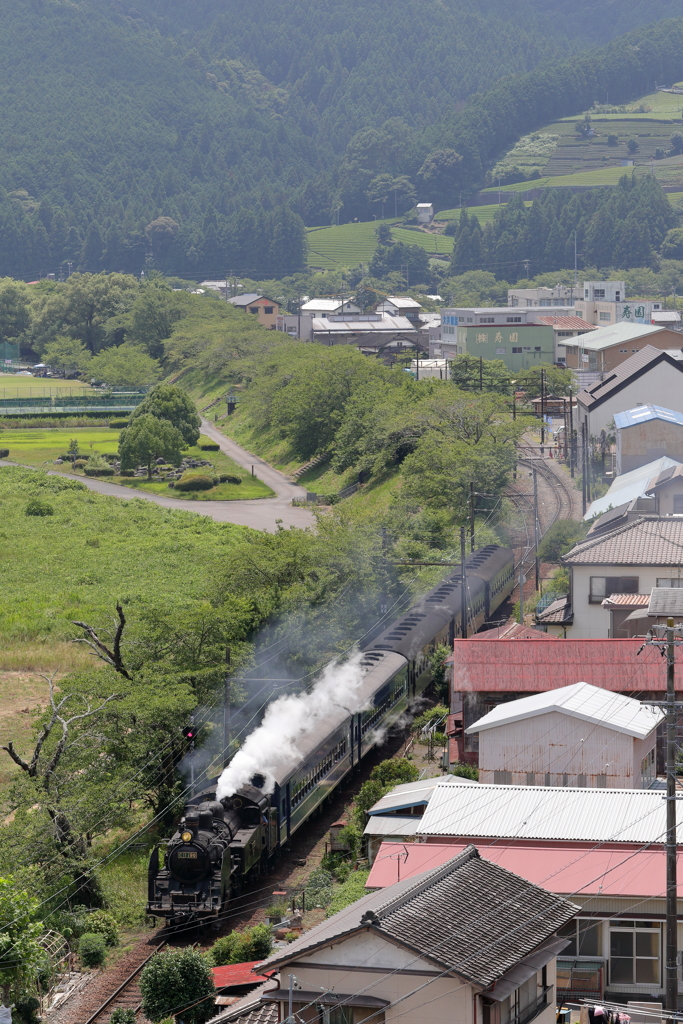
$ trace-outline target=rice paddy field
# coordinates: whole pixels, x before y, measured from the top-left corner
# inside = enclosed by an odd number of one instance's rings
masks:
[[[0,448],[9,449],[9,460],[23,465],[83,476],[83,470],[74,468],[70,461],[56,466],[54,461],[68,450],[71,439],[77,438],[81,457],[87,459],[93,451],[105,455],[117,452],[120,430],[106,427],[72,428],[25,429],[7,429],[0,431]],[[224,482],[208,490],[199,492],[177,492],[164,481],[149,481],[145,479],[114,476],[103,478],[110,482],[172,498],[187,500],[238,500],[271,497],[273,493],[271,489],[220,451],[202,451],[200,447],[192,447],[182,453],[188,457],[211,461],[211,466],[188,471],[190,475],[232,474],[243,479],[241,484]],[[200,444],[208,442],[209,438],[200,438]]]

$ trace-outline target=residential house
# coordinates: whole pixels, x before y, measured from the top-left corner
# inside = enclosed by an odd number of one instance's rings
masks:
[[[635,469],[666,455],[677,462],[683,462],[683,413],[654,404],[646,404],[615,414],[616,452],[616,470],[619,475]]]
[[[588,507],[583,519],[591,520],[598,515],[602,516],[610,511],[614,512],[618,509],[623,512],[625,506],[638,501],[638,510],[642,512],[655,512],[655,504],[653,500],[645,498],[649,491],[651,482],[670,469],[674,469],[680,464],[667,456],[661,456],[653,461],[620,474],[613,479],[606,493],[592,502]],[[593,530],[603,530],[610,520],[606,520],[599,525],[594,523]]]
[[[450,380],[450,363],[448,359],[429,358],[427,359],[421,358],[411,360],[409,371],[416,380],[423,380],[429,378],[444,380]]]
[[[603,600],[602,605],[610,614],[609,636],[616,639],[622,639],[637,635],[642,635],[643,631],[640,622],[641,614],[647,611],[651,596],[647,594],[624,594],[614,593]]]
[[[450,742],[449,761],[477,763],[480,737],[467,731],[470,726],[499,705],[532,694],[537,694],[574,684],[579,678],[597,687],[643,700],[661,700],[666,688],[666,675],[659,651],[649,646],[638,655],[643,640],[623,639],[567,639],[548,638],[549,642],[529,642],[523,633],[520,639],[484,639],[496,630],[464,640],[455,639],[450,686],[450,712],[447,727]],[[677,674],[677,700],[683,700],[683,671]],[[594,604],[593,608],[609,625],[609,612]],[[661,576],[674,576],[673,570],[661,569]]]
[[[311,314],[296,313],[298,314],[278,314],[276,321],[276,330],[286,333],[292,337],[308,341],[313,341],[312,327],[313,317]]]
[[[226,965],[212,968],[213,979],[217,994],[215,998],[215,1005],[219,1007],[226,1007],[235,1005],[246,995],[253,991],[257,987],[269,980],[266,976],[257,974],[254,969],[259,967],[262,961],[253,961]]]
[[[415,326],[419,326],[421,321],[420,316],[422,312],[422,306],[418,301],[408,296],[388,296],[375,306],[375,312],[384,315],[405,317],[414,322]]]
[[[650,323],[660,326],[665,326],[676,330],[676,325],[681,324],[681,314],[676,310],[660,310],[652,310],[650,318]]]
[[[671,329],[647,324],[620,323],[596,329],[589,334],[582,334],[578,341],[558,340],[558,345],[564,348],[566,355],[566,365],[573,369],[584,369],[606,373],[611,371],[624,362],[632,355],[639,352],[647,345],[663,350],[680,347],[681,335]]]
[[[676,516],[683,515],[683,465],[679,464],[677,466],[663,470],[659,475],[651,480],[648,486],[648,495],[654,499],[654,513],[659,516]]]
[[[661,580],[683,579],[683,519],[645,515],[605,534],[588,537],[573,547],[563,558],[564,563],[570,567],[571,575],[570,591],[573,620],[569,633],[572,639],[608,637],[610,628],[610,615],[602,602],[612,594],[647,594],[655,587],[668,585]]]
[[[351,298],[343,300],[340,298],[314,298],[303,303],[300,308],[301,314],[323,319],[329,316],[334,316],[339,317],[349,313],[361,313],[361,307]]]
[[[431,223],[434,217],[434,208],[432,203],[418,203],[416,206],[418,223],[423,224]]]
[[[277,326],[277,317],[279,313],[279,302],[259,293],[247,293],[239,296],[230,297],[226,300],[231,304],[247,313],[257,316],[260,324],[268,329],[275,330]]]
[[[475,844],[481,856],[580,905],[576,918],[558,931],[570,941],[557,957],[557,1006],[586,999],[620,1002],[663,1001],[666,854],[661,841],[666,829],[666,812],[661,790],[619,790],[480,785],[435,788],[420,825],[420,841],[404,845],[385,841],[379,850],[366,885],[376,887],[393,885],[398,874],[407,881],[450,860],[453,854]],[[678,949],[683,951],[683,881],[678,880]]]
[[[508,307],[562,306],[573,307],[575,300],[579,293],[578,289],[571,285],[563,285],[559,283],[552,287],[522,288],[514,288],[508,289]]]
[[[562,364],[566,364],[566,351],[567,339],[577,337],[596,330],[597,328],[577,316],[557,315],[536,315],[536,323],[552,326],[554,335],[554,362]]]
[[[301,1024],[330,1020],[330,1024],[392,1023],[413,1024],[501,1024],[555,1024],[555,960],[567,941],[555,935],[574,918],[579,907],[481,857],[471,844],[438,867],[366,895],[272,955],[257,970],[278,971],[279,987],[262,992],[261,1001],[280,1004],[279,1020],[286,1019],[291,1011]]]
[[[656,778],[656,729],[664,717],[663,713],[635,699],[581,682],[499,704],[467,729],[467,735],[479,734],[478,766],[480,783],[555,786],[575,785],[617,789],[650,787]]]
[[[683,362],[680,351],[676,356],[670,351],[663,351],[647,344],[606,375],[604,379],[581,390],[578,395],[578,428],[580,433],[585,423],[589,436],[598,437],[603,429],[607,430],[616,413],[655,401],[666,408],[683,412]]]

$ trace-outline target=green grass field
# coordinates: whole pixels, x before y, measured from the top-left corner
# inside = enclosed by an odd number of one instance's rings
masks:
[[[16,374],[0,373],[0,399],[6,399],[22,397],[47,397],[63,395],[78,395],[94,391],[88,384],[83,384],[78,381],[58,381],[51,379],[20,375]]]
[[[7,466],[0,468],[0,499],[2,506],[0,541],[9,557],[3,559],[3,600],[0,606],[0,638],[9,645],[39,641],[47,645],[73,637],[75,629],[70,624],[74,618],[109,625],[115,600],[126,603],[128,617],[134,620],[141,603],[151,602],[167,609],[199,607],[208,598],[227,547],[244,529],[184,511],[167,509],[147,501],[124,501],[87,491],[81,483],[29,469]],[[26,516],[26,502],[37,496],[54,507],[51,516]]]
[[[119,430],[105,427],[88,428],[22,429],[0,431],[0,447],[9,449],[11,460],[21,464],[84,476],[83,471],[75,468],[69,463],[54,466],[54,460],[67,451],[72,437],[78,440],[82,457],[87,458],[93,451],[112,455],[118,448]],[[274,493],[267,485],[240,467],[224,453],[215,451],[207,452],[193,446],[182,453],[190,457],[206,459],[212,463],[212,467],[190,471],[196,474],[230,473],[242,477],[242,484],[222,483],[212,489],[201,492],[177,492],[165,482],[147,481],[141,478],[107,477],[107,481],[173,498],[189,500],[234,500],[271,497]],[[200,438],[200,443],[209,442],[209,438]]]

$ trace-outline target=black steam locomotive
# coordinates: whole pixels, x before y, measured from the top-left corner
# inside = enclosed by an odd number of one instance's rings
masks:
[[[209,922],[218,918],[232,896],[239,894],[245,884],[266,872],[272,858],[356,766],[384,732],[430,683],[429,655],[438,643],[452,644],[466,617],[468,633],[476,631],[504,601],[514,587],[513,551],[490,544],[467,558],[465,587],[468,599],[466,616],[461,616],[462,582],[459,573],[452,574],[365,646],[361,667],[363,678],[358,705],[366,710],[351,714],[336,705],[321,725],[318,736],[299,743],[302,756],[297,766],[276,779],[272,792],[264,794],[265,779],[258,774],[232,796],[216,801],[217,778],[189,801],[177,831],[165,846],[162,866],[159,846],[153,852],[149,864],[147,914],[177,923],[193,920]]]

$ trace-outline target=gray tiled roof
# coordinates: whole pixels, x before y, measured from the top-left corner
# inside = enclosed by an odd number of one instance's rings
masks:
[[[304,953],[366,928],[397,942],[439,966],[485,987],[501,976],[575,915],[577,908],[573,904],[482,858],[474,846],[470,846],[441,867],[368,895],[332,917],[265,961],[260,971],[296,960]]]
[[[564,555],[563,560],[570,565],[612,565],[677,566],[683,564],[683,520],[676,518],[643,516],[605,535],[590,536]]]
[[[598,405],[606,398],[618,391],[633,379],[637,378],[651,366],[661,361],[668,362],[673,369],[683,372],[683,361],[677,360],[667,352],[648,344],[639,352],[631,356],[619,365],[600,382],[580,391],[577,398],[580,404],[589,410]]]

